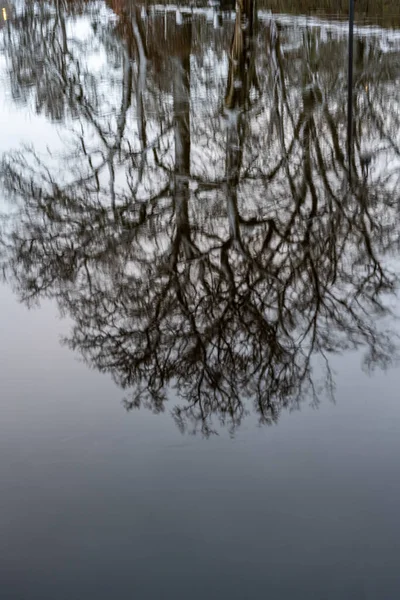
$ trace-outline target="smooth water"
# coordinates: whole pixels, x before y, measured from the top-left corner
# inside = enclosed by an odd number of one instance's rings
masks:
[[[347,22],[330,17],[275,14],[249,0],[232,8],[135,5],[121,2],[6,3],[0,15],[0,151],[2,156],[0,199],[0,335],[0,597],[5,600],[156,599],[394,599],[400,596],[399,479],[400,434],[399,300],[400,232],[400,30],[387,28],[373,14],[355,24],[351,136],[348,127]]]

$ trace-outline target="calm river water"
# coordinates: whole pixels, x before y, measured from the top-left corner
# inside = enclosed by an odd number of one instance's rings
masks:
[[[127,2],[5,2],[0,17],[0,406],[0,597],[5,600],[155,599],[390,600],[400,597],[400,477],[399,269],[400,265],[400,30],[383,28],[377,19],[356,22],[351,132],[348,127],[347,22],[332,17],[273,14],[247,0],[232,7],[144,6]]]

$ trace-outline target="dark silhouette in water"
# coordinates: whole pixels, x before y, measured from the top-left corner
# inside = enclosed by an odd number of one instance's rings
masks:
[[[55,18],[42,11],[28,37],[14,25],[5,48],[19,69],[9,75],[14,88],[45,99],[37,108],[57,120],[73,115],[72,131],[65,135],[66,155],[61,162],[29,150],[4,156],[1,179],[19,209],[3,221],[1,242],[4,274],[28,304],[46,297],[55,298],[63,312],[71,316],[74,326],[66,342],[101,371],[109,372],[127,392],[126,407],[145,405],[155,412],[164,410],[172,388],[179,402],[172,411],[178,425],[208,434],[214,430],[213,416],[234,430],[250,408],[256,412],[262,424],[276,422],[283,408],[296,408],[304,397],[317,403],[322,390],[332,395],[335,390],[328,359],[330,354],[364,346],[366,368],[388,365],[395,355],[394,337],[382,329],[378,318],[390,313],[386,300],[397,288],[397,279],[383,259],[398,245],[397,223],[399,204],[392,194],[398,171],[382,174],[372,166],[398,148],[396,135],[380,117],[378,85],[375,98],[366,89],[370,77],[379,78],[379,71],[363,72],[363,84],[355,92],[352,186],[348,186],[345,77],[338,86],[337,64],[332,64],[332,41],[322,45],[316,32],[303,31],[300,68],[281,50],[286,32],[272,21],[260,31],[251,1],[237,2],[235,27],[225,48],[229,64],[223,88],[211,78],[204,80],[204,55],[195,48],[194,22],[185,17],[167,57],[157,53],[158,40],[147,40],[138,10],[126,7],[112,31],[97,22],[83,52],[102,43],[115,70],[97,73],[86,70],[81,49],[65,36],[68,10],[59,4]],[[36,66],[41,60],[50,76],[45,92]],[[370,146],[368,161],[365,140],[377,136],[386,144]],[[384,78],[396,66],[382,64]],[[313,364],[320,361],[319,376],[314,375]],[[157,56],[158,68],[152,64],[152,56]],[[39,53],[26,52],[35,45]]]

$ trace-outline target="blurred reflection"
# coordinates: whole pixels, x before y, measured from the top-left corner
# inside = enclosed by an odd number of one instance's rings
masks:
[[[321,393],[334,394],[328,354],[363,347],[365,368],[386,367],[395,356],[394,337],[385,331],[383,317],[390,315],[388,303],[398,284],[387,259],[398,250],[399,113],[395,92],[399,68],[398,53],[383,50],[378,36],[357,40],[355,63],[353,162],[350,186],[346,150],[346,41],[318,28],[299,29],[256,14],[252,0],[238,1],[234,20],[217,29],[200,14],[145,12],[136,5],[112,1],[101,19],[86,7],[60,1],[50,5],[32,2],[8,29],[3,41],[9,68],[9,83],[15,101],[28,103],[62,125],[63,153],[51,151],[45,157],[32,149],[11,152],[3,158],[2,179],[14,208],[2,225],[3,271],[22,299],[30,304],[45,297],[55,298],[63,312],[74,320],[68,344],[99,370],[111,373],[117,383],[128,390],[127,408],[145,405],[156,412],[164,410],[168,397],[180,397],[172,413],[180,429],[212,433],[214,417],[233,431],[252,408],[262,424],[276,422],[282,408],[294,408],[305,398],[317,403]]]

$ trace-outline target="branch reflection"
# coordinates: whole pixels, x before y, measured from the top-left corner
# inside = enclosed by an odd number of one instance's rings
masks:
[[[26,102],[33,93],[37,110],[64,124],[64,153],[44,156],[30,148],[3,156],[2,181],[15,207],[2,226],[3,271],[27,304],[48,297],[56,299],[62,311],[72,318],[73,327],[67,343],[100,371],[108,372],[127,391],[126,406],[164,411],[169,397],[179,397],[172,411],[178,427],[208,434],[216,430],[215,419],[234,431],[249,410],[255,410],[261,423],[276,423],[283,408],[296,408],[305,397],[317,404],[321,393],[335,393],[328,355],[363,347],[365,368],[386,367],[395,356],[394,338],[382,326],[382,318],[390,314],[388,302],[398,283],[387,258],[398,250],[399,113],[396,101],[385,101],[398,75],[397,54],[382,54],[378,40],[359,41],[355,66],[353,174],[350,187],[346,157],[345,39],[324,38],[321,30],[298,29],[258,18],[252,0],[238,1],[235,22],[218,32],[202,17],[142,14],[137,6],[118,2],[116,19],[94,20],[78,41],[68,23],[77,18],[92,20],[91,12],[78,18],[71,5],[61,2],[35,11],[36,3],[10,26],[4,40],[14,97]],[[23,24],[35,14],[31,28]]]

